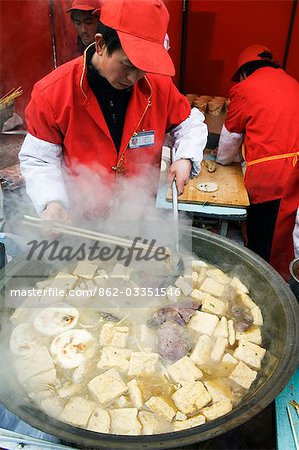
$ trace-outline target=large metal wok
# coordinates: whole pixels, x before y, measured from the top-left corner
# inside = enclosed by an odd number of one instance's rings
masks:
[[[267,350],[261,370],[256,381],[242,402],[227,415],[201,426],[174,433],[161,434],[152,436],[125,436],[101,434],[74,427],[46,415],[32,405],[15,377],[5,368],[9,366],[7,349],[9,326],[8,318],[12,311],[5,307],[3,296],[1,300],[1,338],[0,402],[19,417],[32,426],[68,442],[95,448],[131,449],[136,448],[163,448],[178,447],[206,440],[226,432],[250,419],[271,403],[288,382],[297,366],[299,358],[299,308],[296,300],[288,286],[278,274],[267,264],[253,253],[220,236],[203,231],[189,228],[185,233],[186,240],[192,235],[193,251],[200,257],[240,277],[250,288],[250,295],[261,309],[264,319],[264,346]],[[37,281],[31,278],[33,261],[29,263],[21,256],[6,267],[6,279],[24,271],[28,273],[28,278],[23,280],[23,284],[32,285]],[[37,261],[40,274],[48,274],[54,269]],[[3,272],[0,279],[0,290],[4,286]]]

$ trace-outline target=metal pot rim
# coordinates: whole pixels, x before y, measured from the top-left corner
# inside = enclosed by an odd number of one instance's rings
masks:
[[[97,433],[72,426],[48,416],[44,413],[28,404],[24,407],[17,404],[11,404],[11,399],[1,393],[1,402],[22,419],[34,426],[65,441],[74,442],[87,446],[125,449],[129,448],[167,448],[200,442],[215,437],[240,425],[250,419],[271,403],[289,381],[299,362],[299,325],[296,319],[299,309],[296,299],[283,279],[263,260],[253,253],[224,238],[209,232],[188,227],[186,233],[213,243],[235,254],[240,258],[248,259],[248,263],[254,268],[258,262],[259,269],[270,283],[274,283],[279,297],[283,298],[282,307],[286,314],[288,333],[285,345],[286,350],[283,354],[279,366],[279,370],[275,370],[264,385],[258,388],[256,392],[235,408],[227,415],[200,426],[176,432],[146,436],[125,436]]]

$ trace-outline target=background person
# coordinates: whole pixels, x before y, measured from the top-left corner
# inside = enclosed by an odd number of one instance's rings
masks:
[[[299,100],[299,86],[297,81],[291,77],[274,62],[270,50],[261,45],[254,45],[245,49],[240,55],[237,68],[232,80],[240,82],[230,90],[230,102],[228,114],[221,132],[216,162],[226,165],[239,158],[241,145],[244,140],[245,151],[243,156],[246,163],[245,184],[250,200],[247,219],[247,231],[248,247],[269,262],[273,234],[281,197],[284,186],[292,170],[294,157],[299,150],[299,121],[294,119],[297,115]]]
[[[289,266],[294,257],[299,258],[299,162],[298,160],[286,183],[283,191],[276,223],[271,251],[270,264],[283,276],[286,281],[289,281],[290,275]]]
[[[169,182],[175,178],[180,194],[191,173],[195,175],[199,172],[203,151],[208,136],[203,114],[196,109],[191,110],[186,98],[178,92],[170,77],[174,75],[174,67],[170,57],[163,45],[170,14],[161,0],[106,0],[101,12],[101,20],[105,25],[102,34],[97,34],[95,45],[88,48],[82,59],[78,58],[58,68],[35,85],[26,113],[28,132],[20,153],[21,169],[26,182],[26,189],[38,213],[45,219],[68,219],[70,214],[70,200],[65,186],[62,164],[66,166],[76,180],[75,190],[81,192],[90,181],[91,185],[80,205],[81,215],[90,197],[99,203],[98,210],[103,208],[121,187],[120,179],[134,178],[136,186],[146,183],[153,193],[157,191],[162,145],[165,132],[170,132],[176,151],[176,160],[171,166],[169,172]],[[131,143],[137,136],[139,145],[136,149]]]
[[[104,0],[73,0],[71,7],[65,12],[69,13],[73,24],[78,34],[74,53],[73,58],[82,55],[84,51],[90,44],[94,42],[94,39],[97,29],[101,7]],[[97,14],[92,14],[96,11],[97,9]]]

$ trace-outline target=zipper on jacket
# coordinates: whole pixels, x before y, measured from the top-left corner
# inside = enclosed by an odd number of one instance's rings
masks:
[[[125,159],[125,154],[128,148],[131,138],[130,138],[124,150],[121,154],[118,159],[117,165],[113,166],[112,167],[113,172],[114,171],[116,175],[125,175],[126,171],[124,159]],[[146,76],[143,77],[146,81],[150,89],[150,95],[147,100],[147,104],[141,118],[138,123],[133,134],[133,136],[137,136],[136,130],[137,130],[145,115],[148,109],[152,104],[152,88],[150,83]],[[86,54],[87,50],[95,43],[93,43],[88,46],[84,52],[83,59],[83,65],[82,72],[80,80],[80,88],[85,98],[87,100],[87,96],[83,88],[83,81],[86,69]]]
[[[120,154],[117,165],[112,167],[112,168],[116,173],[116,175],[125,175],[126,173],[125,160],[125,155],[129,145],[131,138],[130,138],[122,153]],[[137,136],[137,131],[139,126],[144,118],[146,113],[148,109],[152,104],[152,88],[149,81],[146,76],[144,77],[150,89],[150,95],[147,100],[147,104],[143,113],[134,131],[132,136]]]

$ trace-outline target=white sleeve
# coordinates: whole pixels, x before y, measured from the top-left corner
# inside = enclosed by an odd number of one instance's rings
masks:
[[[293,233],[294,252],[296,258],[299,258],[299,208],[298,206],[296,216],[295,225]]]
[[[50,143],[37,138],[28,133],[25,139],[19,154],[21,172],[25,180],[26,186],[26,192],[31,199],[38,214],[42,212],[48,203],[54,201],[59,201],[67,208],[69,204],[64,181],[62,167],[62,150],[61,145]]]
[[[170,136],[175,140],[173,144],[176,150],[175,160],[184,159],[190,159],[192,162],[192,167],[191,176],[196,176],[200,170],[200,164],[203,158],[203,151],[206,145],[208,132],[206,123],[204,123],[205,117],[197,108],[193,108],[189,117],[179,125],[172,130],[171,129]]]
[[[242,144],[243,140],[243,134],[229,132],[223,124],[220,136],[217,155],[216,161],[223,165],[227,165],[233,162],[241,162],[241,153],[240,148]]]

